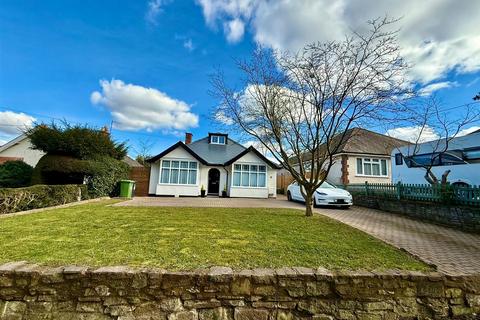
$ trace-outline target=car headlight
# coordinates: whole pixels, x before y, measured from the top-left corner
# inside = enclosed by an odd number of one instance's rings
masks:
[[[325,193],[316,191],[318,192],[315,192],[319,195],[328,195]]]

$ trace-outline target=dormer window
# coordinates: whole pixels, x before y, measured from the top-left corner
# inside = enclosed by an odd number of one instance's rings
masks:
[[[225,144],[225,138],[224,136],[220,136],[215,135],[211,136],[211,143],[214,144]]]
[[[227,142],[227,135],[221,134],[210,134],[209,136],[209,140],[210,144],[216,144],[225,145]]]

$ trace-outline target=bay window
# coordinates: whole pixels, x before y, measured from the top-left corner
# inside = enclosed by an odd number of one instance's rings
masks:
[[[198,166],[197,162],[193,161],[169,160],[162,160],[161,169],[161,174],[160,183],[165,184],[197,185],[197,176]]]
[[[242,164],[235,164],[233,172],[233,179],[232,184],[236,187],[241,187],[262,188],[266,186],[266,165]]]
[[[356,158],[357,164],[357,175],[366,176],[388,176],[387,161],[386,159],[370,158]]]

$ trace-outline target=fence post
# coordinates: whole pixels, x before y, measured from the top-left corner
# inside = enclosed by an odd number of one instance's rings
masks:
[[[448,204],[450,204],[452,203],[454,199],[453,194],[454,190],[453,189],[454,187],[447,182],[445,185],[441,185],[441,195],[442,201]]]
[[[397,199],[400,200],[401,200],[402,196],[402,183],[399,181],[397,184]]]
[[[366,196],[369,196],[369,194],[368,181],[365,181],[365,190]]]

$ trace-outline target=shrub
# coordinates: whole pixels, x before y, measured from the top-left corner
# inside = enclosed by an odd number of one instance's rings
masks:
[[[128,178],[130,169],[128,165],[122,161],[116,160],[111,158],[103,157],[93,162],[94,167],[94,171],[91,175],[87,176],[87,184],[89,193],[92,197],[109,196],[118,196],[119,194],[118,184],[119,180],[126,179]]]
[[[33,167],[20,160],[14,161],[8,161],[0,165],[0,187],[9,188],[23,187],[29,185],[32,177]]]
[[[33,173],[32,182],[36,184],[87,184],[89,193],[94,197],[110,195],[116,195],[116,188],[118,180],[128,178],[129,168],[122,160],[126,155],[127,149],[124,143],[117,143],[112,140],[107,130],[99,130],[84,126],[73,126],[65,123],[61,126],[54,124],[48,125],[39,125],[27,131],[28,136],[34,149],[41,150],[47,154],[40,159]]]
[[[61,155],[68,156],[79,159],[92,159],[101,156],[111,157],[115,159],[120,160],[126,156],[127,150],[125,143],[118,143],[112,140],[107,130],[99,130],[85,126],[74,125],[74,126],[64,123],[62,127],[55,124],[48,125],[38,125],[27,131],[28,136],[34,149],[40,150],[48,154]]]
[[[76,159],[68,156],[50,155],[45,155],[40,160],[34,170],[32,182],[39,184],[78,184],[86,182],[90,196],[92,197],[109,196],[117,196],[117,191],[116,187],[119,180],[128,178],[129,168],[127,164],[122,161],[107,157],[99,157],[95,159],[85,160]]]
[[[33,172],[32,179],[32,184],[83,184],[85,176],[94,174],[93,161],[76,159],[68,156],[52,155],[47,154],[42,157],[37,164]]]
[[[0,189],[0,214],[10,213],[27,210],[47,207],[64,204],[77,201],[84,199],[88,199],[88,193],[85,185],[35,185],[30,187],[20,188],[8,188]]]

